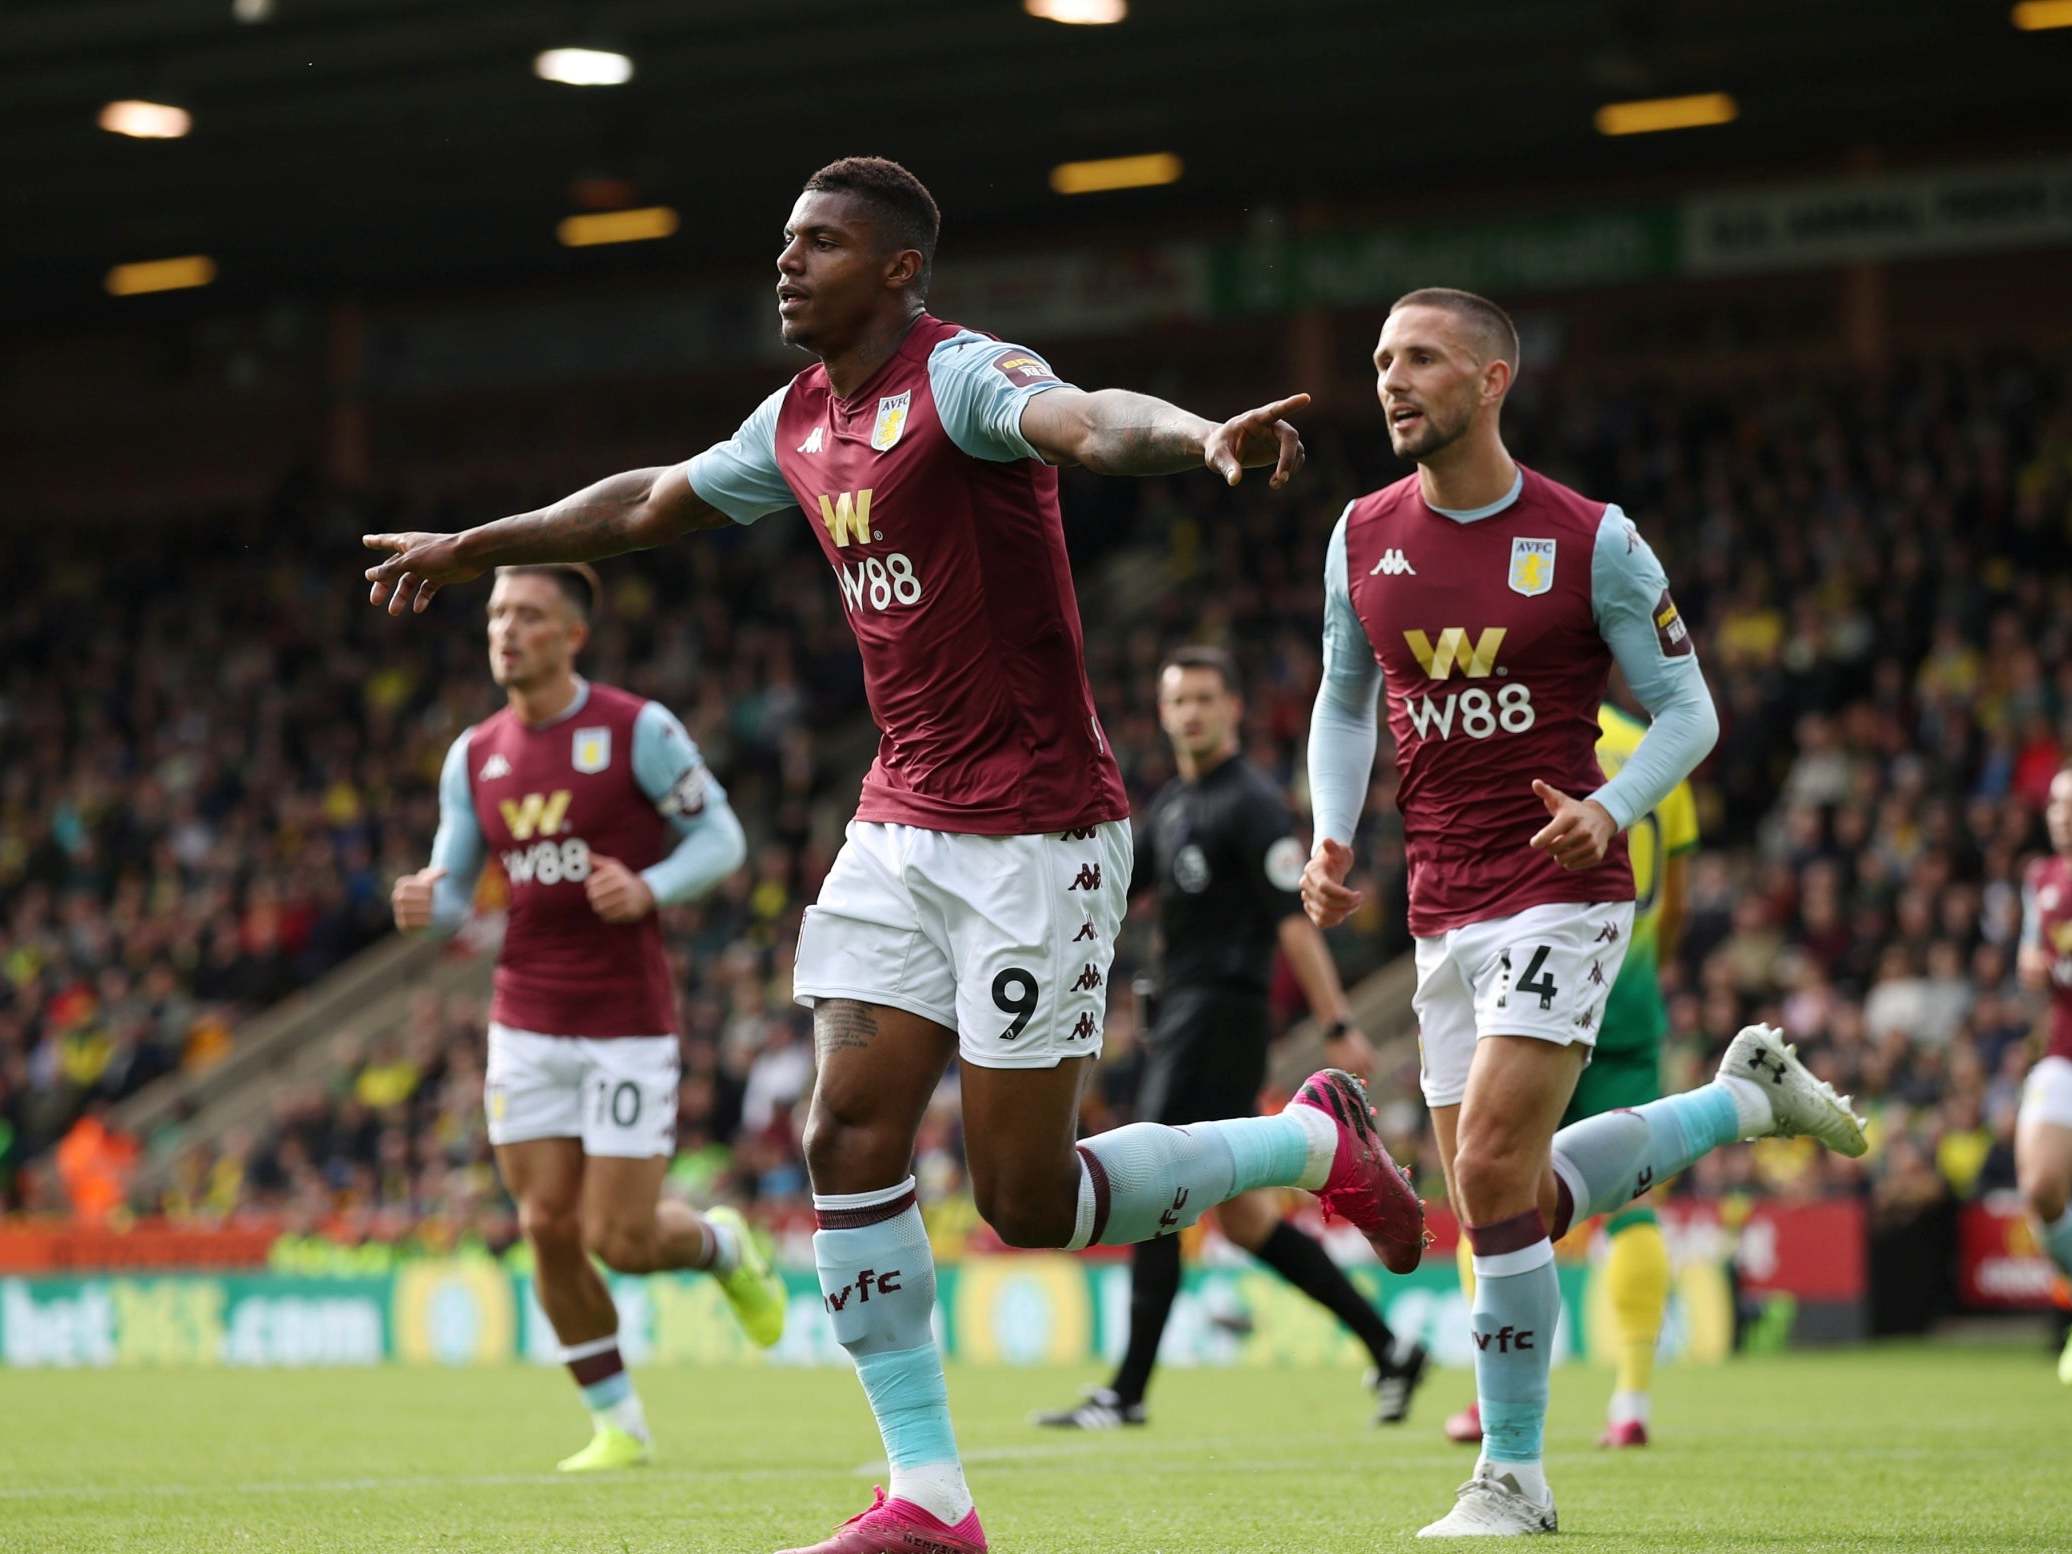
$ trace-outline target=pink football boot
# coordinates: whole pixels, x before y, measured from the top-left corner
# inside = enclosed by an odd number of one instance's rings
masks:
[[[1326,1069],[1311,1075],[1288,1104],[1310,1107],[1330,1117],[1338,1129],[1338,1147],[1328,1178],[1316,1194],[1326,1217],[1343,1217],[1364,1234],[1385,1265],[1394,1273],[1405,1274],[1417,1268],[1429,1238],[1424,1222],[1423,1207],[1403,1170],[1392,1160],[1378,1137],[1364,1085],[1345,1071]]]
[[[1646,1425],[1637,1419],[1608,1424],[1597,1442],[1598,1447],[1618,1449],[1645,1447],[1649,1442]]]
[[[953,1528],[926,1511],[903,1500],[888,1498],[882,1487],[874,1486],[874,1499],[870,1508],[842,1523],[831,1538],[810,1547],[785,1551],[781,1554],[986,1554],[987,1544],[975,1508]]]

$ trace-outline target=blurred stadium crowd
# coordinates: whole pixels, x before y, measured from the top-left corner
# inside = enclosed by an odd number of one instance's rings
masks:
[[[2036,1010],[2012,985],[2020,864],[2043,846],[2040,810],[2051,775],[2072,753],[2072,363],[1985,355],[1910,363],[1881,376],[1778,374],[1705,388],[1527,379],[1509,415],[1509,440],[1531,464],[1627,509],[1663,556],[1722,713],[1721,744],[1696,778],[1705,830],[1683,946],[1665,970],[1675,1028],[1667,1084],[1696,1083],[1740,1023],[1778,1019],[1876,1120],[1874,1153],[1859,1165],[1777,1140],[1708,1158],[1695,1185],[1781,1193],[1859,1192],[1899,1218],[2012,1183],[2012,1123]],[[120,1210],[135,1142],[106,1128],[105,1108],[161,1075],[216,1062],[251,1014],[386,933],[388,881],[426,856],[439,762],[453,734],[494,707],[472,591],[451,592],[425,621],[390,622],[354,586],[357,535],[367,528],[454,527],[549,494],[478,491],[466,512],[344,496],[296,481],[271,508],[123,553],[48,534],[26,542],[17,570],[50,582],[17,600],[0,636],[0,1204],[33,1212]],[[796,1204],[805,1192],[797,1107],[811,1080],[809,1025],[788,995],[796,920],[831,860],[871,746],[854,648],[817,552],[783,519],[606,567],[610,598],[584,668],[676,708],[728,786],[751,837],[750,866],[707,901],[671,913],[688,1033],[676,1178],[692,1193]],[[1288,498],[1183,479],[1119,486],[1072,476],[1064,504],[1081,575],[1093,688],[1138,800],[1170,774],[1151,699],[1161,653],[1185,639],[1226,642],[1246,669],[1246,751],[1301,799],[1325,537],[1345,498],[1398,476],[1372,414],[1308,426],[1312,464]],[[322,1086],[283,1095],[247,1131],[180,1141],[169,1186],[129,1208],[210,1222],[261,1212],[350,1240],[508,1243],[515,1231],[495,1183],[481,1117],[482,1011],[469,998],[421,994],[404,1022]],[[1401,843],[1382,761],[1360,847],[1371,905],[1336,941],[1353,975],[1403,951]],[[1415,1053],[1377,1080],[1392,1148],[1438,1182],[1415,1094]],[[1114,977],[1102,1109],[1127,1106],[1135,1012],[1126,963],[1150,949],[1141,929]],[[962,1178],[954,1090],[947,1087],[921,1146],[923,1191],[953,1201]],[[1302,1012],[1283,975],[1277,1014]]]

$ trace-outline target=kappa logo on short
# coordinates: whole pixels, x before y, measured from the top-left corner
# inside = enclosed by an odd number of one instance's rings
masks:
[[[486,782],[508,777],[512,771],[510,765],[503,753],[499,752],[491,755],[481,768],[478,779]]]
[[[1072,942],[1079,942],[1083,940],[1097,940],[1098,936],[1090,920],[1083,923],[1082,928],[1076,933]]]
[[[1068,890],[1097,890],[1101,888],[1102,880],[1102,868],[1099,863],[1093,864],[1082,864],[1076,876],[1068,886]]]
[[[908,421],[913,391],[909,390],[896,395],[886,396],[879,400],[870,443],[872,450],[882,452],[891,449],[900,439]]]
[[[1077,977],[1072,985],[1073,991],[1085,991],[1097,989],[1103,985],[1103,979],[1101,973],[1089,963],[1085,965],[1081,974]]]
[[[1508,584],[1512,591],[1526,597],[1543,595],[1551,590],[1554,582],[1556,555],[1556,540],[1549,538],[1513,537],[1511,550]]]
[[[1382,557],[1370,572],[1370,576],[1380,575],[1395,576],[1417,576],[1416,569],[1409,562],[1401,549],[1392,548],[1385,551]]]
[[[1072,1033],[1073,1039],[1091,1039],[1096,1033],[1096,1025],[1094,1017],[1091,1013],[1082,1013],[1078,1018]]]

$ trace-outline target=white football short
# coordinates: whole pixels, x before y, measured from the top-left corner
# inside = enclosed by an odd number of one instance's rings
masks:
[[[578,1138],[586,1156],[640,1158],[674,1155],[681,1052],[676,1035],[589,1038],[546,1035],[490,1024],[484,1094],[490,1141],[497,1146],[553,1138]]]
[[[1428,1106],[1457,1105],[1463,1097],[1477,1040],[1490,1034],[1532,1037],[1560,1044],[1594,1047],[1607,995],[1622,965],[1632,930],[1634,902],[1544,904],[1507,917],[1476,922],[1414,942],[1418,981],[1412,1003],[1420,1025],[1421,1083]]]
[[[2072,1061],[2060,1056],[2045,1056],[2032,1067],[2024,1083],[2018,1114],[2018,1125],[2037,1122],[2072,1128]]]
[[[850,999],[904,1009],[958,1033],[960,1059],[986,1068],[1053,1067],[1064,1058],[1099,1055],[1102,1045],[1106,983],[1126,905],[1133,860],[1129,821],[1120,820],[1068,831],[1020,836],[983,836],[856,820],[800,929],[795,969],[795,997],[808,1007],[821,999]]]

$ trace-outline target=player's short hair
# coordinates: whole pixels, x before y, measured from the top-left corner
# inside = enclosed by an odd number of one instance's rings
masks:
[[[1190,644],[1181,646],[1168,654],[1161,666],[1160,675],[1171,669],[1207,669],[1219,674],[1227,693],[1235,696],[1243,693],[1235,659],[1228,650],[1210,644]]]
[[[1520,340],[1514,321],[1501,306],[1477,294],[1452,288],[1432,287],[1414,290],[1398,298],[1389,309],[1390,315],[1407,307],[1422,306],[1443,309],[1465,319],[1477,334],[1484,360],[1501,359],[1509,363],[1515,376],[1520,364]]]
[[[915,249],[923,256],[916,294],[925,296],[932,274],[932,265],[940,229],[940,209],[924,184],[902,164],[880,156],[843,157],[821,168],[805,182],[804,192],[842,192],[867,201],[880,221],[883,234],[898,250]]]
[[[502,566],[496,569],[498,576],[539,575],[549,577],[557,586],[579,618],[587,624],[600,609],[602,601],[602,582],[593,568],[584,562],[542,563]]]

